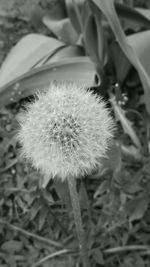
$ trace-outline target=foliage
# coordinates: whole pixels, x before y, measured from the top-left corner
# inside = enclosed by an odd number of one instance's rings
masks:
[[[99,0],[65,0],[63,13],[58,4],[53,12],[43,12],[39,14],[40,19],[50,32],[51,37],[36,33],[29,34],[22,38],[10,52],[2,65],[0,72],[0,102],[1,106],[0,121],[0,177],[0,246],[0,266],[47,266],[57,264],[72,266],[79,261],[75,229],[71,211],[70,198],[67,184],[52,180],[45,189],[41,189],[39,173],[21,160],[19,153],[20,149],[14,137],[18,128],[17,115],[23,103],[30,102],[36,89],[41,90],[47,86],[52,80],[63,81],[78,81],[92,87],[95,93],[100,94],[108,100],[114,114],[118,127],[114,144],[104,162],[103,166],[83,180],[78,180],[78,189],[88,247],[91,266],[122,266],[149,266],[149,205],[150,171],[149,149],[150,77],[149,54],[150,38],[150,30],[149,9],[143,9],[143,0],[138,7],[136,1],[121,1]],[[52,261],[59,254],[58,261]]]

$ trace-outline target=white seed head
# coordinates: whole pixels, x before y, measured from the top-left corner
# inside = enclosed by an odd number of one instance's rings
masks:
[[[114,123],[109,111],[106,107],[105,102],[98,96],[94,94],[84,86],[78,85],[72,82],[66,83],[56,83],[52,82],[47,90],[41,93],[37,93],[34,101],[26,107],[26,111],[22,112],[19,117],[20,127],[18,135],[18,139],[22,146],[22,152],[23,156],[31,161],[34,167],[40,170],[45,175],[53,178],[57,176],[64,180],[70,175],[77,177],[90,173],[97,165],[101,164],[101,158],[105,156],[108,148],[110,146],[114,131]]]

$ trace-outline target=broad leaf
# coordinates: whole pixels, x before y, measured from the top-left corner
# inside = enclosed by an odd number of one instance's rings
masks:
[[[84,29],[83,34],[85,42],[85,46],[87,50],[89,55],[99,68],[100,69],[102,69],[104,66],[106,53],[105,55],[104,43],[105,45],[103,33],[102,20],[101,16],[102,14],[94,5],[90,5],[90,10],[88,5],[84,5],[83,12],[84,13],[82,17],[82,18],[84,22]],[[91,12],[92,10],[92,14]]]
[[[96,52],[98,53],[99,64],[101,64],[103,68],[105,64],[107,61],[107,52],[108,48],[107,45],[106,36],[104,36],[104,31],[103,22],[102,13],[93,5],[90,6],[90,7],[95,18],[96,30],[97,33],[95,37],[96,40],[95,40],[97,44],[97,48]]]
[[[131,47],[133,48],[141,63],[149,77],[150,77],[150,30],[147,31],[139,32],[131,35],[127,37],[127,40]]]
[[[12,80],[27,72],[29,70],[38,62],[44,57],[49,54],[49,57],[60,48],[64,47],[64,43],[60,42],[60,41],[53,38],[44,36],[39,34],[29,34],[20,40],[12,49],[6,58],[0,70],[0,86],[3,86]]]
[[[58,39],[66,43],[67,44],[75,44],[77,41],[79,37],[78,33],[76,31],[72,25],[71,22],[69,18],[65,18],[61,20],[56,20],[52,19],[49,15],[45,15],[42,20],[43,20],[44,25],[47,26],[48,29],[53,32],[53,34],[57,36]]]
[[[137,32],[139,33],[131,34],[131,35],[127,37],[127,40],[130,45],[134,50],[138,56],[139,59],[147,73],[150,78],[150,29],[149,31]],[[113,59],[117,76],[118,81],[121,85],[122,84],[126,77],[128,73],[131,68],[132,67],[130,62],[122,51],[119,46],[116,42],[114,42],[111,47],[111,56]],[[144,43],[143,41],[144,39]]]
[[[88,57],[71,57],[73,58],[62,59],[45,66],[44,66],[31,70],[25,74],[15,79],[11,82],[0,88],[0,105],[3,106],[11,102],[15,102],[21,98],[26,97],[33,94],[37,89],[41,90],[49,85],[52,80],[63,81],[74,81],[78,83],[87,85],[88,86],[96,86],[95,79],[96,72],[94,64],[90,61]],[[100,84],[100,79],[99,82]]]
[[[96,64],[98,61],[98,57],[97,40],[97,31],[96,27],[95,20],[92,14],[90,13],[86,21],[86,24],[84,28],[84,36],[85,44],[87,51],[87,52],[90,56],[90,57]]]
[[[144,16],[144,12],[142,13],[143,10],[133,8],[127,5],[116,3],[115,6],[116,11],[119,17],[120,18],[124,20],[128,26],[129,27],[133,27],[137,28],[138,27],[146,29],[150,29],[150,15],[149,17],[145,14]]]
[[[132,67],[131,63],[130,62],[123,52],[119,45],[115,40],[111,45],[110,47],[110,51],[109,55],[111,60],[113,63],[115,70],[116,77],[117,81],[120,85],[121,87],[124,82],[128,74]]]
[[[141,14],[150,21],[150,9],[139,8],[135,8],[136,11]]]
[[[85,56],[85,52],[83,48],[81,46],[77,46],[78,45],[74,46],[69,46],[60,48],[57,52],[58,53],[53,53],[55,54],[50,57],[49,56],[49,55],[44,57],[39,63],[34,66],[36,67],[41,67],[43,65],[47,65],[60,60],[61,59],[69,58],[74,57]]]
[[[125,54],[126,56],[132,64],[137,70],[139,74],[141,80],[145,91],[145,101],[147,108],[147,109],[150,114],[150,104],[149,106],[150,100],[150,78],[143,65],[137,55],[135,50],[131,47],[122,29],[118,18],[114,7],[113,1],[108,0],[102,1],[104,0],[91,0],[97,7],[98,8],[103,12],[107,19],[115,35],[116,39],[118,42],[121,48]]]

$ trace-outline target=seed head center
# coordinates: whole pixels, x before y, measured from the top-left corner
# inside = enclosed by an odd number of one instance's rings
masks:
[[[80,126],[79,125],[76,118],[75,118],[71,115],[67,116],[65,116],[61,118],[54,122],[52,132],[52,138],[54,142],[59,143],[62,148],[75,149],[75,147],[77,143],[78,135]]]

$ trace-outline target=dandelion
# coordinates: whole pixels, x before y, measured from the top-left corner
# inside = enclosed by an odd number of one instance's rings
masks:
[[[21,113],[19,118],[20,124],[20,128],[18,138],[22,146],[22,152],[23,156],[32,162],[33,166],[42,172],[46,177],[53,178],[56,176],[61,178],[63,182],[70,174],[77,177],[90,173],[97,165],[101,164],[101,158],[105,156],[108,148],[110,146],[113,134],[114,124],[109,112],[104,101],[85,87],[73,83],[54,83],[53,81],[48,89],[41,93],[37,93],[33,102],[27,106],[26,111]]]
[[[91,172],[96,166],[101,164],[101,160],[106,154],[107,150],[110,146],[114,130],[114,124],[109,112],[104,101],[98,96],[94,94],[84,86],[78,85],[72,82],[66,83],[54,83],[53,81],[48,89],[41,93],[37,93],[35,97],[35,101],[27,106],[26,110],[20,116],[20,128],[18,138],[22,146],[22,152],[23,156],[31,161],[33,165],[43,173],[46,178],[46,185],[51,178],[59,177],[63,181],[67,179],[71,198],[75,222],[79,243],[80,252],[83,264],[84,267],[89,267],[88,255],[86,247],[85,236],[81,216],[80,205],[78,195],[76,188],[76,178],[83,176]]]
[[[48,183],[51,178],[59,177],[62,181],[67,180],[70,192],[75,222],[79,243],[80,252],[84,267],[89,267],[88,255],[86,247],[85,236],[81,216],[80,205],[76,185],[76,178],[88,174],[96,168],[97,166],[102,164],[102,158],[106,156],[106,153],[111,143],[114,131],[114,123],[109,111],[106,107],[105,102],[98,96],[84,86],[79,85],[72,82],[64,83],[56,83],[52,82],[49,87],[44,91],[35,95],[35,100],[27,106],[25,111],[19,115],[20,129],[18,135],[18,139],[22,146],[22,155],[27,159],[31,161],[34,167],[41,171],[44,175],[44,187]]]

